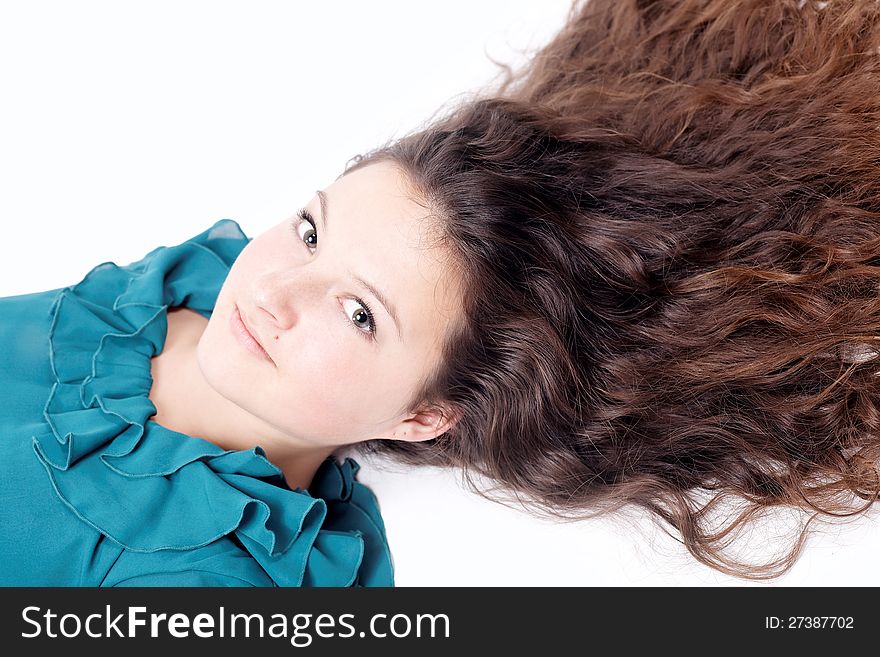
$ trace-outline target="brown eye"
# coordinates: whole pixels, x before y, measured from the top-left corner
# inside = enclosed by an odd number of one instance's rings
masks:
[[[375,334],[375,326],[373,314],[368,305],[359,299],[345,300],[354,302],[349,307],[353,309],[353,312],[346,311],[350,322],[357,330],[368,335]]]
[[[310,248],[316,248],[317,244],[317,234],[315,222],[306,209],[302,209],[298,211],[297,216],[300,221],[295,221],[293,227],[295,232],[304,243]],[[303,226],[306,226],[306,230],[300,231]]]

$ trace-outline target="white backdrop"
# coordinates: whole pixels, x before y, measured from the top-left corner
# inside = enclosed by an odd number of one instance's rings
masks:
[[[0,297],[72,285],[98,262],[133,262],[157,246],[181,243],[223,218],[233,218],[251,238],[288,216],[318,189],[333,181],[349,158],[417,125],[451,97],[486,84],[500,71],[488,58],[516,64],[520,50],[538,47],[563,23],[569,0],[480,0],[335,2],[153,1],[148,3],[33,1],[0,4],[0,211],[3,249],[0,261]],[[678,543],[634,514],[570,524],[543,521],[479,498],[460,487],[456,473],[398,466],[387,461],[361,458],[361,478],[379,497],[392,548],[398,585],[749,585],[696,564]],[[880,585],[880,519],[873,517],[813,537],[790,575],[765,585]]]

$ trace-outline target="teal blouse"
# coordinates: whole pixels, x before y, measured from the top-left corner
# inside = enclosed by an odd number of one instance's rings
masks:
[[[148,396],[152,385],[151,358],[164,349],[168,308],[185,306],[209,318],[222,285],[234,260],[250,240],[235,221],[225,219],[177,246],[155,248],[140,260],[124,267],[108,261],[95,267],[77,284],[43,292],[0,298],[0,502],[0,584],[25,586],[393,586],[393,567],[383,520],[374,494],[355,478],[360,466],[349,457],[341,463],[331,456],[321,465],[308,489],[289,488],[282,473],[259,446],[241,451],[226,451],[207,440],[173,431],[148,419],[157,412]]]

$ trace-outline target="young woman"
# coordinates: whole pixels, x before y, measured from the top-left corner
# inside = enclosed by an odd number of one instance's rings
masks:
[[[4,582],[122,584],[391,585],[393,568],[376,499],[356,480],[357,462],[333,457],[344,446],[389,453],[407,462],[455,467],[488,477],[542,514],[585,517],[637,504],[666,522],[698,561],[744,579],[775,577],[791,568],[808,529],[783,557],[767,563],[748,563],[730,552],[731,539],[758,513],[782,505],[831,516],[864,512],[880,494],[876,344],[880,323],[880,96],[880,7],[875,3],[731,0],[591,0],[573,4],[566,26],[521,70],[408,135],[364,154],[290,217],[251,241],[228,219],[176,247],[161,247],[130,266],[100,265],[75,287],[2,300],[0,315],[16,328],[3,338],[29,346],[3,356],[8,400],[1,411],[5,551]],[[715,515],[730,498],[746,504],[719,524]],[[40,523],[23,521],[11,501],[36,510]]]

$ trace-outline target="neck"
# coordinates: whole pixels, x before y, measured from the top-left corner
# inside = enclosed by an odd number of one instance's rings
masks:
[[[162,352],[151,359],[152,385],[149,398],[158,411],[151,419],[166,428],[184,434],[208,440],[225,450],[246,450],[258,445],[264,450],[270,461],[281,469],[289,486],[305,489],[309,486],[319,465],[336,450],[334,446],[317,447],[297,445],[294,439],[270,431],[264,422],[219,394],[204,378],[196,358],[196,346],[209,320],[194,311],[181,307],[168,310],[168,332]]]

